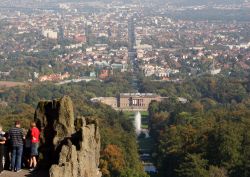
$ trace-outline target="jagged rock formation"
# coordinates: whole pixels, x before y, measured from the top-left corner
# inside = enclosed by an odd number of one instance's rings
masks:
[[[35,115],[35,120],[41,131],[40,161],[42,166],[50,167],[50,177],[101,177],[101,174],[98,168],[100,155],[100,137],[98,123],[94,120],[87,119],[82,117],[74,119],[74,113],[71,98],[66,96],[58,100],[48,101],[42,101],[38,104]]]

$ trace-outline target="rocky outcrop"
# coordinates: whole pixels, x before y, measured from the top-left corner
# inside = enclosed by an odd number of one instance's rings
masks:
[[[50,167],[50,177],[101,177],[101,174],[98,168],[100,155],[100,136],[98,124],[95,120],[88,119],[81,117],[74,120],[74,113],[71,98],[66,96],[58,100],[48,101],[42,101],[38,104],[35,115],[35,120],[38,126],[41,130],[40,165]]]

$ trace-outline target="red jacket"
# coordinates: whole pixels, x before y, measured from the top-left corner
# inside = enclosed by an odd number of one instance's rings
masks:
[[[40,132],[38,128],[37,127],[33,127],[31,130],[31,134],[32,140],[31,138],[32,143],[38,143],[39,141]]]

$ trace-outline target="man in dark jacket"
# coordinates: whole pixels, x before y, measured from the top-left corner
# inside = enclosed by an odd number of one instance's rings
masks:
[[[5,134],[5,132],[3,132],[2,127],[0,124],[0,173],[2,173],[4,169],[3,167],[3,163],[4,151],[4,146],[6,139],[4,136]]]
[[[13,171],[20,172],[21,170],[21,162],[23,150],[23,143],[24,137],[22,129],[20,127],[20,122],[18,121],[15,122],[15,127],[11,128],[9,131],[9,136],[12,150],[11,157],[11,170]]]

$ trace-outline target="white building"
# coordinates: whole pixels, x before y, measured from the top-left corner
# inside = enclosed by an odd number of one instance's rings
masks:
[[[44,37],[52,39],[57,39],[58,37],[58,33],[57,32],[50,29],[46,29],[48,30],[43,30],[42,34],[43,34]]]

